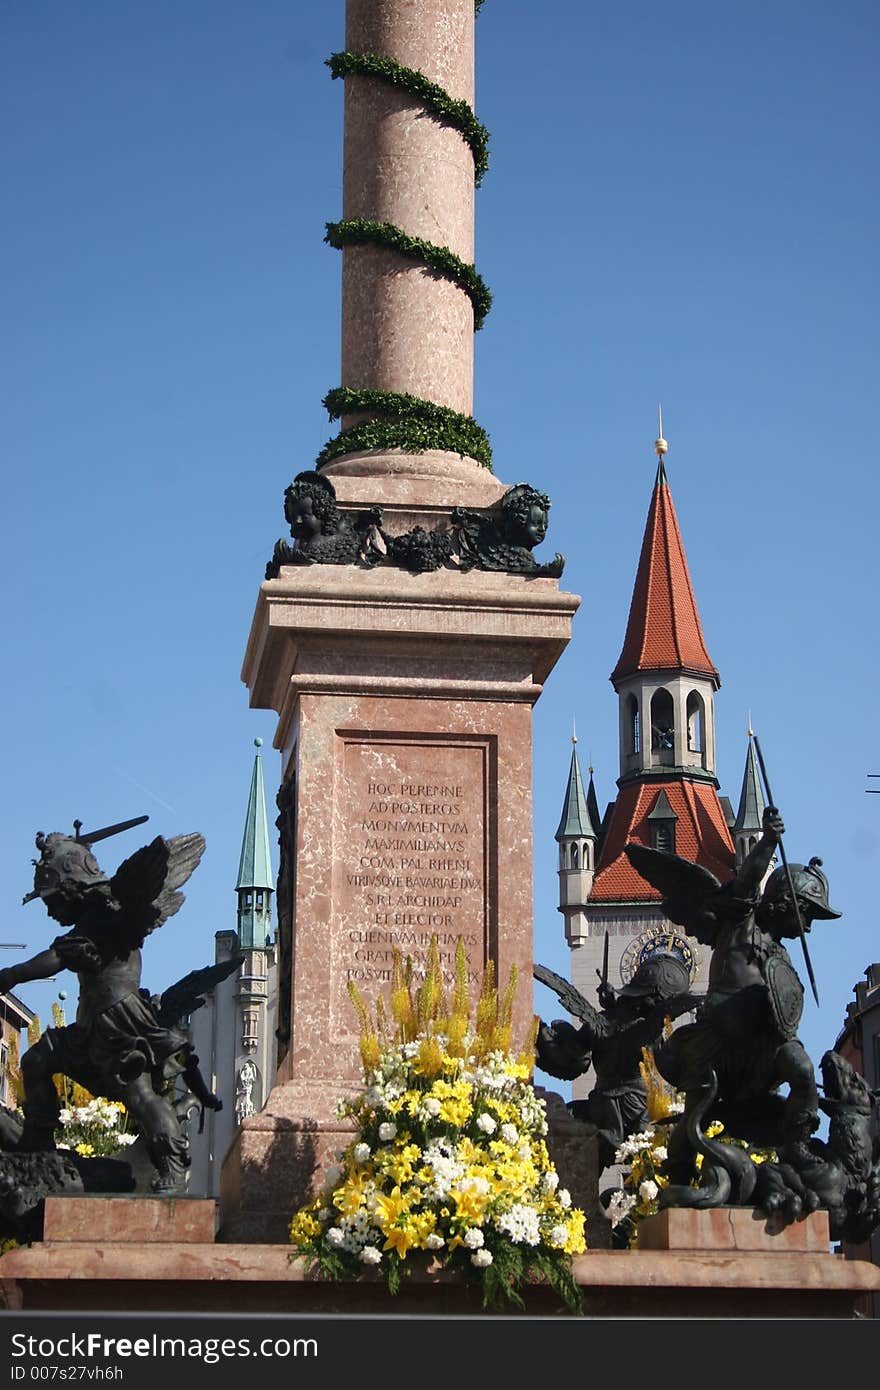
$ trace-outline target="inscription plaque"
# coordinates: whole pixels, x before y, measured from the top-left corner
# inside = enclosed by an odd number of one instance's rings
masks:
[[[334,904],[332,939],[335,1027],[347,1035],[356,1033],[355,1017],[346,989],[352,979],[370,1003],[390,986],[394,948],[412,959],[415,979],[423,972],[432,935],[437,935],[444,976],[451,982],[457,940],[461,936],[467,953],[472,984],[481,978],[490,934],[487,886],[487,806],[489,751],[487,740],[344,738],[333,852]]]

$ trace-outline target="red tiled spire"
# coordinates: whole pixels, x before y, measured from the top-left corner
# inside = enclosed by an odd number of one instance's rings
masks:
[[[625,844],[633,840],[649,846],[652,842],[648,818],[660,795],[664,792],[675,819],[675,852],[711,871],[722,883],[732,875],[734,868],[734,847],[715,788],[711,783],[681,779],[631,783],[620,789],[590,894],[590,903],[613,901],[659,901],[661,896],[638,873],[624,853]]]
[[[718,673],[707,652],[674,505],[661,458],[647,520],[622,652],[610,679],[615,684],[639,671],[661,669],[681,669],[708,676],[720,685]]]

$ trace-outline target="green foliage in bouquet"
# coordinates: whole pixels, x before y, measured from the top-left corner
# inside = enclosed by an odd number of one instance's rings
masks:
[[[517,1057],[512,1052],[512,1014],[516,988],[515,970],[503,992],[497,989],[490,961],[472,1017],[464,945],[458,941],[451,995],[446,999],[436,937],[431,944],[424,981],[415,986],[411,962],[394,955],[389,1021],[382,998],[378,999],[375,1025],[355,985],[348,986],[359,1017],[364,1090],[340,1103],[339,1114],[353,1119],[359,1132],[327,1174],[322,1194],[293,1217],[290,1235],[296,1254],[312,1259],[327,1278],[351,1278],[372,1269],[384,1273],[392,1294],[414,1263],[459,1271],[465,1279],[481,1284],[486,1307],[525,1306],[520,1289],[529,1282],[547,1282],[571,1312],[582,1312],[581,1294],[572,1272],[571,1257],[585,1250],[584,1214],[572,1206],[547,1153],[545,1107],[530,1084],[534,1051],[534,1030]]]

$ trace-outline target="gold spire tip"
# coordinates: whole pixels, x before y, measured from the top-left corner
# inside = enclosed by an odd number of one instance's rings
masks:
[[[663,435],[662,406],[658,406],[658,415],[659,425],[658,436],[654,443],[654,450],[659,459],[668,452],[668,444]]]

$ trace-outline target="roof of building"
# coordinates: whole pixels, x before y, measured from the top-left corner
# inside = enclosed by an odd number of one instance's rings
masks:
[[[760,832],[762,828],[762,818],[766,803],[762,792],[754,744],[750,737],[747,752],[740,798],[734,829],[738,832]]]
[[[721,682],[706,647],[679,526],[661,457],[648,514],[622,651],[611,677],[614,684],[640,671],[663,669],[682,669],[709,676],[718,686]]]
[[[236,890],[251,888],[273,889],[274,885],[269,848],[269,837],[261,756],[260,751],[262,739],[255,739],[256,753],[253,767]]]
[[[715,787],[711,783],[682,779],[631,782],[620,788],[590,894],[589,902],[608,901],[659,901],[661,895],[640,876],[624,853],[625,844],[633,840],[649,846],[652,842],[650,818],[659,800],[667,818],[675,818],[675,853],[712,871],[722,883],[731,876],[734,866],[734,848]]]
[[[559,824],[555,835],[556,841],[572,837],[596,837],[596,823],[591,819],[587,797],[584,790],[577,754],[576,739],[573,738],[569,776]]]
[[[10,992],[0,995],[0,1014],[19,1030],[28,1026],[33,1020],[35,1015],[16,995]]]

